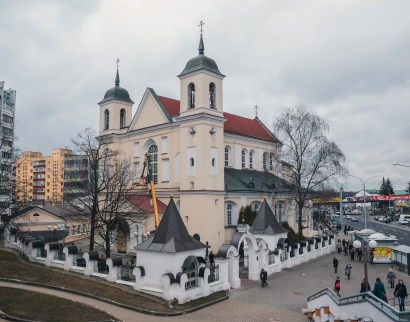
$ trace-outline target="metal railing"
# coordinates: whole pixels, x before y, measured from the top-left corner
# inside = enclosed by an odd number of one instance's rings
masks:
[[[119,266],[118,267],[117,276],[119,280],[127,281],[131,282],[135,282],[136,280],[135,274],[134,276],[133,273],[134,266],[129,264],[124,264]]]
[[[65,261],[65,254],[60,250],[55,250],[54,253],[54,260]]]
[[[84,258],[83,257],[84,253],[82,252],[77,252],[79,253],[73,254],[73,266],[82,267],[86,267],[86,262]]]
[[[208,277],[208,283],[210,283],[214,282],[219,281],[219,265],[215,265],[210,267],[210,275]]]
[[[347,305],[352,303],[367,302],[377,309],[383,311],[383,313],[389,316],[394,321],[410,321],[410,311],[405,311],[401,312],[399,311],[391,305],[385,302],[381,299],[369,292],[361,293],[349,296],[343,298],[339,298],[333,291],[328,288],[326,288],[308,297],[307,302],[311,301],[320,297],[324,295],[328,295],[338,306],[342,306]],[[363,296],[365,297],[363,300]]]

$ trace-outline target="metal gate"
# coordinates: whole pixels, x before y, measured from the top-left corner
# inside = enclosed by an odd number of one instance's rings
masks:
[[[123,264],[118,267],[117,276],[119,280],[127,281],[131,282],[135,282],[136,280],[135,274],[134,276],[133,273],[134,265]]]
[[[249,279],[249,269],[248,264],[249,266],[249,260],[248,256],[244,256],[243,260],[241,257],[239,264],[239,278],[244,279]]]

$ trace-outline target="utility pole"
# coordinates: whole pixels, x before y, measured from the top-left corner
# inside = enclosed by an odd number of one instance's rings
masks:
[[[342,200],[342,196],[343,188],[341,184],[340,189],[340,224],[342,227],[343,215],[343,211]]]

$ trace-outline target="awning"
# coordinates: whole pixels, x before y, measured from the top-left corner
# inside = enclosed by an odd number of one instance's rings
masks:
[[[68,252],[68,254],[77,254],[78,252],[78,247],[74,245],[69,245],[71,246],[67,246]]]
[[[188,256],[185,260],[182,266],[182,268],[189,269],[192,263],[197,257],[195,256]]]
[[[120,257],[111,257],[111,259],[114,267],[115,266],[121,266],[122,264],[122,258]]]
[[[315,237],[315,239],[318,243],[319,242],[321,241],[321,237]]]
[[[43,248],[44,246],[44,242],[39,240],[36,240],[32,242],[32,248]]]
[[[314,239],[312,238],[308,238],[307,241],[309,244],[314,244]]]
[[[328,236],[327,235],[323,235],[325,236],[322,236],[323,240],[328,240]]]
[[[89,256],[89,259],[92,260],[97,260],[99,259],[99,255],[98,251],[90,251],[88,252]]]
[[[48,246],[49,244],[49,249],[52,250],[56,250],[63,249],[63,246],[65,245],[58,243],[49,243]]]
[[[287,245],[289,242],[288,238],[280,238],[278,241],[277,245],[280,247],[284,247],[286,243]]]
[[[298,242],[300,243],[299,244],[303,245],[301,246],[306,246],[307,242],[306,240],[302,240]]]

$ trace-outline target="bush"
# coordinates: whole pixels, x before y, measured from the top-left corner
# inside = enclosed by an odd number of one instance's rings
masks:
[[[292,246],[293,246],[293,244],[297,243],[302,240],[304,240],[306,239],[303,235],[302,233],[296,233],[286,220],[285,222],[280,222],[279,224],[288,231],[288,235],[289,245]]]

